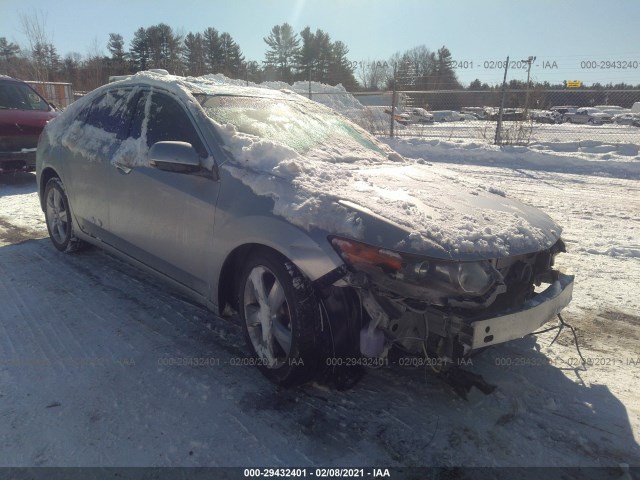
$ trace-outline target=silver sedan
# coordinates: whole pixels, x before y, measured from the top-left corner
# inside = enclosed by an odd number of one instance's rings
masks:
[[[91,243],[148,270],[220,315],[239,314],[253,359],[262,372],[278,384],[291,385],[308,381],[322,372],[345,366],[379,366],[398,354],[428,359],[437,371],[447,371],[473,351],[527,335],[555,316],[570,301],[574,279],[553,269],[555,255],[565,250],[558,226],[543,213],[489,189],[422,162],[404,159],[338,113],[291,92],[220,85],[215,82],[146,72],[100,88],[74,103],[45,129],[37,150],[37,181],[42,206],[53,245],[62,252],[72,252]]]

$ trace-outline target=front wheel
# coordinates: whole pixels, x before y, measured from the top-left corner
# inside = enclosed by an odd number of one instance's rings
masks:
[[[255,362],[263,374],[275,383],[285,386],[299,385],[312,379],[318,371],[320,352],[320,314],[319,303],[310,281],[289,261],[275,252],[264,250],[251,255],[245,265],[239,284],[239,298],[240,314],[247,342],[254,356]]]
[[[75,237],[73,230],[72,218],[68,199],[63,184],[59,178],[52,178],[47,182],[44,194],[46,223],[50,238],[55,248],[60,251],[69,253],[78,250],[82,245],[82,241]]]

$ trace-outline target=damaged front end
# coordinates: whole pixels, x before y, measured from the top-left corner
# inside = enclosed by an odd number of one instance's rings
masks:
[[[397,252],[338,237],[330,237],[330,241],[347,266],[346,275],[334,285],[353,288],[358,294],[363,311],[359,347],[361,355],[371,358],[386,358],[394,346],[409,355],[424,356],[437,360],[438,370],[445,370],[478,349],[516,339],[533,332],[557,315],[571,300],[574,277],[563,274],[553,268],[555,255],[566,250],[561,239],[550,248],[539,252],[489,260],[471,261],[450,261]]]

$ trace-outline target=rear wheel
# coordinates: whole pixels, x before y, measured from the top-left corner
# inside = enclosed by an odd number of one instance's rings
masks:
[[[320,312],[318,300],[310,281],[289,261],[275,252],[264,250],[251,255],[246,263],[240,278],[239,291],[240,314],[247,342],[258,367],[264,375],[277,384],[288,386],[301,384],[312,379],[318,371],[320,353]]]
[[[44,194],[46,223],[50,238],[55,248],[63,252],[69,253],[78,250],[84,243],[74,235],[69,201],[62,183],[59,178],[52,178],[47,182]]]

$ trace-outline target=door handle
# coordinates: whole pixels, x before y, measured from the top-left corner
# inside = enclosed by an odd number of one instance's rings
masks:
[[[115,166],[121,174],[129,174],[132,170],[132,168],[128,167],[125,165],[115,162],[117,163],[114,163]]]

